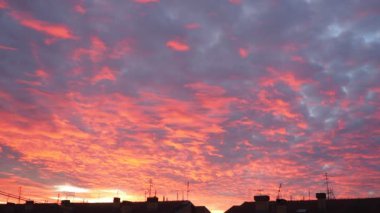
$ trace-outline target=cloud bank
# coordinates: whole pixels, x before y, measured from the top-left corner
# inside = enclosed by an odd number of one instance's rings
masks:
[[[105,197],[114,197],[119,190],[126,199],[143,200],[151,177],[158,194],[174,200],[177,192],[186,191],[186,181],[191,183],[190,199],[197,205],[206,205],[213,210],[225,210],[232,205],[248,200],[260,189],[275,198],[279,182],[283,184],[285,198],[301,199],[309,193],[324,190],[323,173],[328,172],[337,197],[365,197],[380,196],[380,85],[380,31],[378,27],[380,6],[379,1],[325,1],[321,0],[279,1],[214,0],[210,1],[137,0],[125,1],[17,1],[0,1],[0,184],[0,188],[16,194],[22,185],[24,195],[38,199],[55,201],[60,186],[76,187],[85,190],[81,196],[89,200],[94,199],[101,193]]]

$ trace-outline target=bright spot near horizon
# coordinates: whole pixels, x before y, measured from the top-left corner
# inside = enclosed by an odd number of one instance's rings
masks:
[[[55,191],[62,192],[66,192],[81,193],[85,193],[90,191],[87,189],[74,186],[68,185],[59,185],[54,187],[58,189]]]

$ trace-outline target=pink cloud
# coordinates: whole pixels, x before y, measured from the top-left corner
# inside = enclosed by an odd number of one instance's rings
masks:
[[[115,71],[112,70],[108,67],[104,67],[91,79],[92,83],[96,83],[100,81],[105,80],[115,81],[116,79],[115,75]]]
[[[247,58],[249,55],[249,53],[247,49],[243,48],[239,48],[239,55],[243,58]]]
[[[291,57],[291,60],[295,62],[301,63],[305,63],[306,62],[304,58],[301,56],[295,55]]]
[[[232,4],[241,4],[242,0],[227,0]]]
[[[185,25],[185,28],[191,30],[195,29],[199,29],[200,28],[200,24],[198,23],[189,23]]]
[[[0,9],[4,9],[8,8],[8,5],[6,1],[4,0],[0,0]]]
[[[45,79],[49,77],[49,74],[45,71],[41,69],[39,69],[35,71],[35,75],[40,78]]]
[[[270,76],[266,76],[264,77],[260,80],[260,84],[263,86],[272,86],[277,83],[280,82],[286,83],[291,88],[296,91],[300,91],[301,87],[306,84],[312,82],[309,80],[300,78],[295,75],[294,72],[285,70],[281,70],[271,66],[269,66],[265,69],[270,73]]]
[[[82,15],[86,13],[86,9],[82,6],[84,5],[78,4],[74,6],[74,10],[78,13],[82,14]]]
[[[39,20],[32,17],[32,16],[25,13],[15,12],[11,12],[11,16],[18,21],[19,21],[20,24],[24,26],[43,33],[47,34],[47,35],[63,39],[72,39],[76,38],[72,33],[70,29],[66,26],[61,24],[52,24],[45,21]]]
[[[134,0],[134,2],[143,4],[152,3],[156,3],[160,1],[161,0]]]
[[[186,43],[179,41],[175,40],[171,40],[166,43],[166,46],[173,50],[181,52],[189,51],[190,49],[190,48]]]
[[[92,36],[91,39],[90,48],[80,48],[74,49],[72,57],[76,60],[80,60],[82,56],[87,56],[94,62],[99,62],[104,59],[105,56],[103,55],[106,53],[107,49],[107,47],[103,40],[96,36]]]
[[[6,50],[13,51],[18,50],[15,48],[3,45],[0,45],[0,49],[2,50]]]

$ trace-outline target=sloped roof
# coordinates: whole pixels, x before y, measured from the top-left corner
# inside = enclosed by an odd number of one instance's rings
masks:
[[[210,213],[210,211],[204,206],[197,206],[193,207],[195,208],[195,213]]]

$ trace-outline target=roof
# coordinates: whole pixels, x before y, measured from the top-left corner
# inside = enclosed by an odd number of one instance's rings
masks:
[[[191,209],[194,208],[194,207],[191,202],[187,201],[167,201],[163,202],[134,202],[130,205],[131,207],[131,213],[153,213],[151,212],[158,213],[168,213],[173,212],[173,213],[179,210],[180,209],[185,208],[187,207]],[[155,210],[152,209],[153,208],[152,206],[151,210],[149,209],[149,205],[156,205],[156,206]]]
[[[175,201],[153,202],[131,202],[125,201],[121,203],[69,203],[64,205],[52,204],[34,204],[30,205],[22,204],[0,204],[0,212],[3,213],[9,212],[16,213],[61,213],[65,212],[76,213],[118,213],[122,212],[133,213],[175,213],[185,209],[187,209],[192,213],[210,213],[206,207],[202,206],[198,207],[193,205],[190,201]],[[28,207],[30,211],[25,211]]]
[[[346,199],[326,200],[326,204],[327,212],[340,213],[360,213],[364,212],[369,213],[376,213],[380,212],[380,198],[367,198],[363,199]],[[310,201],[287,201],[287,212],[292,213],[298,210],[305,209],[309,213],[318,213],[318,200],[312,200]],[[245,202],[239,206],[233,206],[225,212],[227,213],[255,213],[255,202]],[[276,213],[276,202],[270,200],[269,205],[269,213]]]
[[[210,211],[204,206],[195,206],[195,213],[210,213]]]

